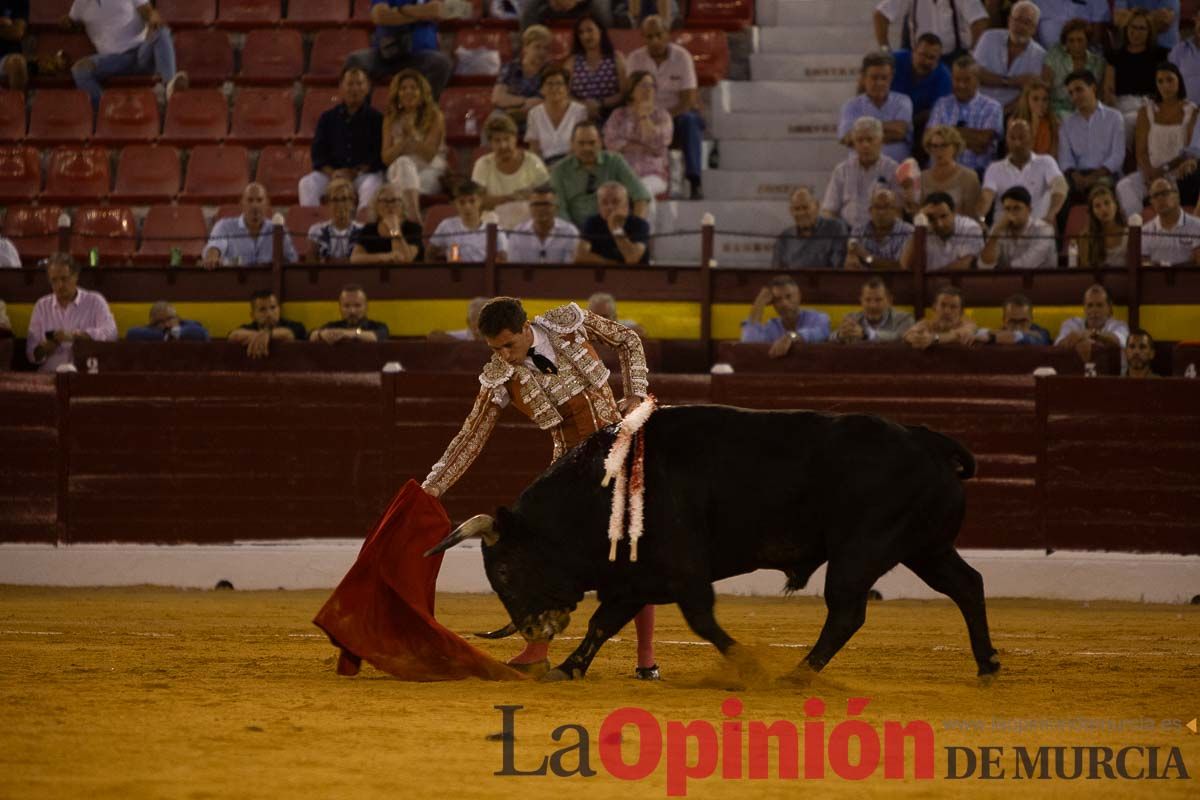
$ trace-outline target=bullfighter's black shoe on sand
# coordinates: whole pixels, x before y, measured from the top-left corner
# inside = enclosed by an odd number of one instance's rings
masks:
[[[654,681],[661,680],[659,667],[656,664],[649,667],[637,667],[635,671],[635,676],[637,680]]]

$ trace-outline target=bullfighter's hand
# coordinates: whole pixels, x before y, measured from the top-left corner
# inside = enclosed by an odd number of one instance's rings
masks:
[[[422,489],[431,497],[435,498],[439,497],[441,493],[440,490],[433,486],[423,484]]]

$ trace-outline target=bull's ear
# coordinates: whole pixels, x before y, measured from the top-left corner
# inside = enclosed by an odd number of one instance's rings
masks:
[[[424,553],[426,557],[440,553],[469,538],[481,538],[488,547],[495,544],[499,537],[494,520],[490,516],[481,514],[473,517],[461,525],[435,546]]]

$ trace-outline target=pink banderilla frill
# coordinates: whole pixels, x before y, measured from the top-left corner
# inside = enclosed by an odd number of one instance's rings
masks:
[[[630,561],[637,561],[637,544],[644,530],[644,437],[639,437],[631,474],[627,476],[624,466],[635,436],[644,425],[656,408],[656,400],[649,394],[642,403],[619,423],[616,438],[605,461],[605,474],[602,480],[602,486],[606,487],[615,479],[608,533],[610,544],[609,561],[615,561],[618,543],[623,538],[627,506],[629,513]]]

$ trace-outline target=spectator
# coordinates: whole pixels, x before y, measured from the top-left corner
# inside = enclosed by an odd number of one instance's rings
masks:
[[[1111,21],[1109,6],[1109,0],[1036,0],[1040,11],[1040,20],[1037,27],[1037,40],[1047,50],[1060,40],[1061,29],[1072,19],[1080,17],[1092,25],[1092,40],[1100,41],[1106,33],[1105,24]]]
[[[587,302],[587,311],[620,324],[634,331],[639,337],[646,338],[645,330],[635,321],[630,319],[618,319],[616,299],[613,294],[605,292],[598,292],[591,295]]]
[[[614,0],[613,5],[615,19],[614,23],[616,27],[625,28],[639,28],[642,22],[650,15],[661,14],[667,27],[672,27],[680,17],[677,0],[670,0],[662,3],[658,0]],[[663,11],[659,12],[658,5],[667,5]]]
[[[1152,336],[1142,328],[1134,328],[1129,333],[1123,354],[1126,366],[1123,372],[1124,377],[1135,378],[1153,378],[1160,377],[1153,371],[1152,366],[1155,355],[1155,344]]]
[[[553,39],[549,29],[541,25],[534,25],[525,29],[521,36],[521,48],[519,54],[502,67],[493,88],[491,100],[494,107],[507,113],[518,124],[523,125],[529,112],[542,102],[541,87],[543,72],[549,62],[549,52]]]
[[[870,203],[868,220],[852,231],[844,265],[846,269],[898,269],[900,256],[913,230],[913,226],[900,218],[900,209],[896,195],[892,190],[881,188],[874,191]]]
[[[1027,82],[1042,76],[1046,50],[1033,39],[1041,12],[1031,0],[1021,0],[1013,5],[1009,16],[1007,30],[994,29],[983,32],[973,52],[974,57],[979,66],[980,81],[984,87],[983,92],[997,101],[1009,111]]]
[[[602,0],[523,0],[519,26],[524,30],[533,25],[546,25],[552,22],[571,21],[587,16],[597,19],[604,28],[611,28],[613,24],[611,4]]]
[[[307,232],[307,238],[311,243],[310,258],[323,263],[349,261],[352,248],[352,241],[355,235],[364,226],[354,220],[353,216],[357,201],[353,184],[344,178],[337,178],[329,183],[325,198],[331,207],[332,213],[331,219],[324,222],[314,223]]]
[[[454,330],[448,332],[437,330],[432,331],[429,335],[429,339],[435,341],[472,341],[483,342],[484,340],[478,329],[478,322],[481,309],[492,299],[488,297],[476,297],[471,300],[468,306],[467,317],[467,328]]]
[[[21,259],[15,244],[8,238],[0,236],[0,268],[20,268],[22,265]]]
[[[614,109],[625,100],[622,90],[626,85],[626,66],[624,56],[614,49],[606,29],[592,16],[584,16],[575,21],[571,53],[564,64],[569,76],[569,89],[571,95],[584,103],[590,117],[603,123]]]
[[[401,191],[409,218],[419,222],[420,195],[431,195],[439,193],[443,176],[447,170],[444,115],[434,99],[430,85],[424,76],[414,70],[406,69],[397,74],[390,84],[386,108],[382,119],[381,160],[386,167],[387,180]]]
[[[1059,136],[1058,164],[1068,181],[1071,196],[1086,197],[1093,187],[1100,185],[1112,186],[1119,175],[1125,158],[1125,140],[1123,120],[1118,112],[1097,102],[1095,77],[1084,69],[1071,74],[1066,81],[1076,111],[1063,120]]]
[[[977,330],[976,324],[968,318],[964,317],[964,299],[960,290],[953,286],[944,286],[939,289],[934,301],[932,316],[918,322],[909,328],[902,336],[903,341],[915,349],[925,350],[932,346],[956,345],[969,347],[974,343]]]
[[[589,118],[586,106],[571,98],[567,86],[569,78],[567,73],[562,67],[552,66],[544,71],[541,89],[544,101],[529,112],[527,119],[525,138],[530,150],[541,158],[548,167],[570,153],[571,134],[578,123]]]
[[[376,222],[355,231],[350,240],[351,247],[350,262],[355,263],[406,263],[421,259],[422,254],[420,244],[422,232],[420,225],[403,219],[400,209],[402,200],[397,189],[386,183],[376,194],[373,205]]]
[[[1060,347],[1074,349],[1084,363],[1092,362],[1093,350],[1097,344],[1111,346],[1123,350],[1127,342],[1129,331],[1127,324],[1114,318],[1111,299],[1107,291],[1102,285],[1094,284],[1084,292],[1084,316],[1069,318],[1062,325],[1054,344]]]
[[[919,142],[935,101],[952,93],[952,82],[949,68],[941,63],[942,43],[936,34],[927,32],[920,36],[912,50],[901,49],[893,52],[894,70],[891,91],[908,96],[912,104],[912,141]]]
[[[822,204],[822,212],[826,215],[844,220],[849,228],[865,224],[870,218],[869,209],[872,195],[878,188],[897,190],[896,175],[899,164],[882,152],[885,130],[883,125],[877,118],[864,116],[855,121],[850,136],[854,151],[845,160],[834,167]]]
[[[0,333],[3,337],[8,338],[12,336],[12,326],[7,312],[6,305],[3,300],[0,300]]]
[[[644,219],[648,217],[649,204],[652,198],[645,186],[619,153],[603,151],[598,127],[591,120],[578,123],[572,134],[572,154],[559,161],[550,174],[550,182],[559,200],[559,215],[582,229],[586,220],[597,213],[596,187],[615,180],[624,186],[632,204],[633,215]]]
[[[645,18],[641,27],[644,45],[631,53],[627,60],[627,70],[632,71],[648,71],[654,75],[657,90],[656,104],[671,115],[673,122],[673,135],[672,146],[683,150],[685,176],[691,187],[691,199],[702,199],[701,164],[704,124],[698,105],[698,85],[692,56],[685,48],[669,42],[667,25],[660,16],[652,15]]]
[[[1087,198],[1088,218],[1086,231],[1079,239],[1079,257],[1078,266],[1088,268],[1125,266],[1127,258],[1127,231],[1124,217],[1109,186],[1098,185],[1093,187]]]
[[[1178,187],[1171,178],[1163,176],[1155,179],[1151,184],[1150,200],[1156,213],[1154,218],[1144,226],[1142,237],[1143,264],[1160,266],[1191,265],[1200,264],[1200,219],[1183,211],[1181,207]]]
[[[371,0],[370,19],[375,27],[370,48],[350,53],[345,63],[346,68],[354,67],[365,71],[371,80],[386,81],[399,71],[408,68],[414,69],[426,77],[435,96],[440,96],[449,81],[453,67],[451,59],[440,51],[437,32],[437,21],[443,17],[444,2],[417,0]]]
[[[1033,310],[1031,301],[1023,295],[1015,294],[1005,300],[1002,309],[1002,329],[993,331],[985,328],[977,329],[976,342],[986,344],[1013,344],[1045,346],[1050,344],[1051,338],[1049,331],[1033,322]]]
[[[347,284],[340,290],[338,302],[341,319],[327,323],[310,333],[309,340],[333,344],[342,341],[355,341],[374,342],[387,341],[389,337],[388,327],[385,323],[368,319],[368,301],[366,293],[362,286],[355,284]]]
[[[29,0],[4,0],[0,5],[0,76],[7,78],[9,88],[15,91],[25,92],[28,84],[30,66],[23,54],[23,41],[26,35],[29,15]]]
[[[1017,103],[1011,119],[1018,119],[1027,123],[1032,133],[1032,152],[1039,155],[1047,155],[1057,159],[1060,123],[1060,117],[1050,109],[1050,88],[1044,81],[1035,80],[1027,83]]]
[[[230,332],[227,338],[229,342],[244,346],[248,357],[255,359],[268,357],[271,342],[306,341],[306,331],[301,323],[281,318],[279,303],[274,293],[269,290],[259,290],[251,293],[250,300],[252,315],[252,321]]]
[[[995,221],[978,258],[978,268],[983,269],[1018,269],[1051,268],[1057,266],[1056,236],[1054,227],[1044,220],[1033,215],[1031,211],[1032,198],[1028,190],[1022,186],[1016,185],[1009,188],[1001,194]]]
[[[1051,87],[1051,109],[1060,116],[1067,116],[1074,108],[1065,87],[1065,78],[1075,71],[1084,70],[1091,72],[1099,85],[1104,81],[1107,69],[1103,56],[1091,49],[1089,37],[1091,26],[1084,20],[1076,18],[1068,21],[1062,28],[1059,43],[1049,49],[1045,58],[1045,80]]]
[[[217,220],[213,227],[203,255],[202,266],[207,269],[213,269],[219,265],[238,266],[269,265],[274,261],[274,237],[275,223],[269,218],[271,203],[264,186],[256,182],[248,185],[244,190],[241,197],[242,214],[237,217],[227,217]],[[285,230],[282,239],[282,258],[285,263],[295,263],[299,260],[290,237]]]
[[[912,143],[913,103],[907,95],[891,90],[895,69],[893,57],[886,53],[878,52],[868,54],[863,58],[860,73],[860,85],[862,92],[844,103],[841,108],[838,132],[839,139],[849,147],[853,147],[852,139],[852,128],[860,118],[867,117],[876,119],[882,123],[883,152],[898,164],[911,155]]]
[[[188,73],[176,70],[176,58],[171,32],[149,0],[112,0],[102,5],[100,0],[74,0],[62,24],[69,30],[85,30],[96,52],[77,61],[71,70],[76,86],[90,96],[94,108],[98,109],[105,82],[114,77],[156,73],[162,81],[168,99],[178,90],[188,89]]]
[[[843,220],[820,215],[817,202],[810,189],[802,187],[794,191],[790,199],[790,209],[796,224],[780,233],[775,243],[772,266],[781,269],[812,268],[838,268],[843,266],[846,260],[847,237],[850,230]]]
[[[181,340],[209,341],[209,333],[200,322],[180,319],[174,306],[165,300],[158,300],[149,309],[149,325],[130,328],[127,332],[126,339],[130,341],[158,341]]]
[[[829,341],[844,343],[858,342],[889,343],[898,341],[915,322],[911,313],[896,310],[892,305],[892,294],[883,279],[873,275],[865,281],[860,290],[861,310],[847,315]]]
[[[46,261],[46,273],[52,292],[40,298],[34,305],[26,337],[26,351],[29,362],[37,366],[41,372],[54,372],[60,365],[72,363],[73,342],[77,340],[116,341],[118,337],[117,326],[105,298],[101,294],[77,287],[81,267],[65,253],[54,253]]]
[[[830,322],[828,315],[819,311],[800,308],[802,297],[797,281],[790,276],[782,275],[771,279],[759,292],[755,299],[748,318],[741,325],[740,342],[770,344],[768,356],[772,358],[785,357],[796,342],[819,343],[829,340]],[[774,308],[777,316],[765,321],[763,316],[768,303]]]
[[[483,188],[473,181],[468,180],[461,183],[455,190],[454,205],[458,215],[441,220],[429,241],[428,254],[430,260],[443,261],[484,262],[488,258],[487,227],[481,215]],[[497,231],[497,260],[505,261],[507,249],[506,237],[502,231]]]
[[[1138,113],[1144,103],[1144,98],[1156,93],[1156,73],[1158,65],[1167,60],[1169,52],[1166,48],[1158,46],[1152,39],[1153,28],[1149,14],[1144,9],[1133,9],[1126,25],[1123,46],[1109,53],[1104,82],[1104,102],[1118,110],[1126,118],[1126,133],[1127,139],[1132,135]],[[1176,59],[1176,51],[1187,54],[1192,52],[1191,44],[1180,50],[1181,45],[1170,51],[1170,60],[1178,65],[1182,61],[1187,62],[1188,58]],[[1200,84],[1193,82],[1191,88],[1195,91],[1200,90]],[[1200,69],[1200,57],[1196,66]]]
[[[1149,27],[1158,32],[1157,44],[1166,49],[1172,48],[1179,42],[1180,0],[1115,0],[1115,8],[1113,14],[1113,25],[1118,33],[1128,37],[1128,25],[1138,11],[1146,11]]]
[[[569,264],[575,261],[580,245],[579,231],[574,225],[558,216],[558,202],[553,187],[547,183],[533,189],[529,202],[530,219],[513,230],[509,239],[509,258],[513,263]]]
[[[1045,221],[1053,226],[1067,196],[1067,183],[1052,156],[1037,154],[1032,151],[1033,137],[1030,126],[1025,120],[1014,117],[1009,123],[1006,138],[1008,154],[1003,160],[993,162],[986,171],[981,196],[975,213],[982,219],[992,211],[995,198],[1015,186],[1024,186],[1032,199],[1032,212],[1034,217]]]
[[[1168,57],[1170,61],[1178,66],[1183,75],[1187,93],[1194,97],[1200,97],[1200,25],[1195,25],[1191,37],[1181,41],[1170,50]]]
[[[642,182],[649,194],[656,197],[665,194],[669,188],[669,147],[673,134],[673,125],[670,115],[655,104],[656,85],[653,73],[639,71],[630,76],[629,89],[626,93],[624,103],[612,113],[604,127],[605,148],[611,152],[620,153]]]
[[[485,189],[482,204],[484,209],[496,211],[504,228],[510,228],[525,220],[527,211],[525,202],[531,189],[546,182],[550,174],[539,156],[518,148],[518,133],[516,124],[507,115],[494,115],[485,123],[484,134],[492,150],[475,161],[471,179]]]
[[[330,181],[335,178],[345,178],[353,183],[358,194],[360,209],[368,208],[383,181],[382,140],[383,116],[368,103],[371,86],[367,72],[359,66],[346,66],[341,72],[339,93],[342,103],[322,113],[318,121],[311,147],[312,171],[298,182],[299,205],[317,207]],[[410,215],[418,213],[418,208],[408,209]]]
[[[942,59],[948,63],[974,48],[978,39],[988,26],[988,14],[982,3],[977,0],[883,0],[876,7],[873,14],[876,41],[880,48],[889,48],[889,23],[904,21],[909,41],[918,41],[926,33],[937,35],[945,51]]]
[[[1197,159],[1187,151],[1196,119],[1196,106],[1185,98],[1182,78],[1177,67],[1169,62],[1162,62],[1156,73],[1156,90],[1138,112],[1134,138],[1134,147],[1138,169],[1120,180],[1115,189],[1123,212],[1128,217],[1141,212],[1145,204],[1148,185],[1156,178],[1164,175],[1176,180],[1192,179],[1197,169]],[[1190,199],[1194,203],[1196,194],[1193,188]]]
[[[923,146],[930,155],[930,166],[919,174],[921,200],[934,193],[940,192],[948,194],[954,199],[956,207],[971,213],[978,205],[980,193],[979,175],[974,170],[958,163],[965,149],[965,143],[959,129],[944,125],[932,125],[925,130]],[[914,214],[919,207],[916,183],[905,179],[903,186],[906,210]]]
[[[649,263],[650,226],[644,219],[630,212],[629,197],[624,185],[616,181],[609,181],[600,185],[597,193],[598,213],[585,220],[582,230],[582,239],[576,260],[582,263],[631,265]]]
[[[965,147],[958,157],[959,162],[981,175],[995,157],[997,141],[1002,135],[1003,108],[999,102],[979,92],[979,71],[974,59],[969,56],[963,56],[954,62],[952,73],[953,94],[942,98],[936,102],[930,115],[929,126],[943,125],[956,128],[964,141]]]
[[[952,196],[938,191],[926,197],[922,210],[928,221],[929,228],[926,240],[926,272],[969,269],[983,247],[983,230],[975,220],[955,213],[955,206]],[[915,247],[915,239],[910,239],[901,256],[901,264],[904,269],[912,269]]]

